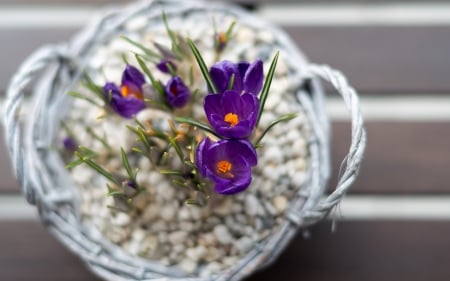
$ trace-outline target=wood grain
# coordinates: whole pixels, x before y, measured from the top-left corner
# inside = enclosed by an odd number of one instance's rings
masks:
[[[448,73],[450,73],[450,26],[285,26],[286,30],[314,63],[324,63],[341,70],[347,76],[354,87],[362,94],[370,93],[383,94],[401,93],[416,94],[431,93],[435,94],[440,93],[445,94],[450,92],[450,83],[448,83]],[[8,81],[25,57],[38,47],[44,44],[68,40],[77,28],[13,29],[0,29],[0,38],[2,38],[2,51],[0,55],[2,66],[0,73],[0,91],[5,89]]]
[[[441,194],[450,192],[450,175],[447,170],[450,165],[450,158],[448,154],[448,140],[450,140],[450,124],[443,122],[367,122],[368,140],[367,149],[361,172],[355,184],[349,191],[353,194],[398,194],[402,195],[411,194]],[[330,186],[335,186],[339,167],[349,149],[350,133],[350,126],[348,122],[333,122],[332,160],[334,171]],[[0,157],[6,161],[0,161],[0,174],[2,181],[0,185],[0,193],[18,193],[17,183],[11,174],[5,152],[5,147],[0,147]],[[0,135],[0,140],[4,138]]]
[[[448,243],[450,232],[450,224],[446,222],[388,221],[349,221],[338,223],[337,233],[331,233],[330,222],[324,222],[311,229],[312,238],[306,240],[299,234],[273,266],[258,273],[248,279],[250,281],[280,280],[291,281],[303,280],[314,281],[330,280],[339,281],[392,281],[404,280],[417,281],[421,280],[446,281],[450,278]],[[62,280],[75,281],[99,281],[99,279],[90,273],[81,262],[64,248],[38,224],[33,222],[0,222],[0,245],[0,280],[29,281],[58,281]]]

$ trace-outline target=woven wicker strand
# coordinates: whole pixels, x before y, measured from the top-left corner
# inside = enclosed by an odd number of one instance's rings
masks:
[[[36,205],[43,221],[51,232],[72,251],[83,259],[95,273],[108,280],[173,280],[186,281],[239,280],[273,262],[299,230],[307,227],[326,217],[340,201],[357,176],[365,147],[366,137],[357,95],[342,73],[327,66],[309,64],[293,42],[279,29],[235,7],[209,4],[205,6],[200,1],[156,0],[138,2],[125,9],[112,9],[98,16],[94,21],[67,44],[49,45],[38,50],[24,62],[12,79],[8,89],[8,97],[4,112],[4,121],[8,148],[16,175],[28,202]],[[291,64],[301,64],[302,72],[295,73],[298,83],[295,87],[297,98],[312,127],[312,136],[308,145],[311,156],[311,165],[307,190],[302,188],[292,201],[286,215],[288,222],[269,238],[256,245],[240,262],[220,274],[206,278],[189,277],[179,269],[162,266],[156,262],[129,255],[116,246],[102,238],[100,234],[87,229],[79,219],[74,189],[64,177],[64,168],[57,154],[48,150],[56,131],[57,119],[61,116],[60,103],[67,89],[77,82],[89,58],[89,54],[99,44],[114,36],[127,21],[136,15],[145,13],[150,19],[159,18],[162,7],[169,16],[180,16],[199,11],[224,11],[241,19],[248,25],[268,30],[276,35],[279,46],[289,54]],[[330,195],[323,197],[329,175],[329,123],[324,111],[324,95],[319,82],[319,78],[329,82],[342,97],[351,115],[352,124],[350,149],[345,159],[344,168],[337,185]],[[33,110],[25,112],[22,108],[27,87],[37,82],[33,95]],[[43,120],[34,120],[38,117]]]

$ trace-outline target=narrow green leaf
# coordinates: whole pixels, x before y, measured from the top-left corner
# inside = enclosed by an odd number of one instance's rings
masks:
[[[234,28],[236,24],[236,21],[233,21],[228,28],[225,34],[227,39],[229,39],[231,36]]]
[[[108,143],[106,139],[101,137],[93,131],[91,127],[87,127],[86,130],[86,132],[90,135],[96,140],[100,142],[104,147],[110,150],[111,148],[111,147]]]
[[[269,125],[263,132],[257,140],[254,145],[255,147],[259,147],[260,143],[265,135],[266,135],[268,131],[269,131],[276,125],[282,122],[286,122],[295,118],[296,116],[297,118],[297,114],[293,113],[289,114],[287,114],[282,116],[275,120],[270,123]]]
[[[122,39],[144,52],[148,57],[153,58],[161,59],[161,56],[157,53],[139,43],[123,35],[119,37],[123,38]]]
[[[214,133],[213,129],[208,126],[207,125],[189,118],[180,117],[176,117],[175,116],[174,121],[181,123],[185,123],[194,126],[207,132],[219,138],[221,138],[222,137],[215,132]]]
[[[177,142],[176,143],[175,139],[169,136],[168,135],[167,139],[175,150],[177,154],[182,162],[184,161],[184,154],[181,148]]]
[[[188,38],[187,40],[188,44],[191,49],[200,69],[203,76],[206,81],[207,84],[209,89],[214,93],[218,93],[217,89],[215,85],[210,76],[208,68],[204,60],[195,44],[192,40]]]
[[[85,70],[84,75],[85,84],[84,82],[83,85],[84,86],[99,97],[100,99],[104,100],[103,88],[95,84],[87,72]]]
[[[184,179],[184,175],[181,171],[175,170],[161,170],[160,173],[164,175],[168,175],[175,176],[183,177]]]
[[[230,79],[229,83],[227,87],[228,90],[232,90],[233,86],[234,86],[235,78],[235,74],[233,73]]]
[[[132,170],[131,165],[130,165],[128,157],[124,149],[121,146],[121,152],[122,162],[125,169],[128,175],[129,179],[135,180],[134,174]]]
[[[84,163],[84,161],[80,159],[76,159],[78,160],[75,160],[71,162],[66,165],[66,169],[73,169],[73,168],[78,166]]]
[[[146,65],[145,61],[142,59],[140,55],[136,54],[135,55],[136,59],[141,68],[148,77],[150,80],[153,87],[154,87],[158,94],[161,101],[165,101],[165,93],[164,88],[160,81],[155,79]]]
[[[258,118],[256,124],[257,128],[261,117],[263,113],[264,108],[269,92],[275,71],[275,70],[279,56],[279,50],[275,55],[273,59],[267,75],[264,84],[261,94],[260,99],[260,106]]]
[[[86,157],[81,153],[77,151],[76,153],[75,151],[75,155],[87,165],[112,182],[116,184],[120,184],[119,183],[115,177],[110,173],[94,162],[88,157]]]
[[[67,94],[75,98],[81,99],[86,101],[90,103],[95,106],[100,107],[102,106],[99,104],[94,100],[80,93],[72,91],[69,91]]]

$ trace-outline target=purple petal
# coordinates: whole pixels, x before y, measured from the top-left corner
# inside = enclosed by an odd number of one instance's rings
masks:
[[[127,98],[120,96],[113,96],[110,104],[114,111],[116,112],[123,117],[128,118],[132,118],[140,111],[146,107],[146,103],[142,100],[132,97],[127,97]]]
[[[127,65],[122,75],[122,84],[130,83],[133,84],[140,89],[142,88],[143,84],[145,84],[145,79],[142,73],[135,67],[131,65]]]
[[[256,123],[257,117],[258,117],[260,104],[259,100],[256,96],[252,94],[244,93],[241,97],[241,98],[243,102],[246,106],[248,110],[247,111],[246,119],[249,120],[251,128],[252,127],[254,127]]]
[[[177,76],[173,76],[168,82],[165,87],[166,98],[169,105],[175,108],[179,108],[185,106],[188,101],[190,97],[190,91],[188,87],[186,86],[181,78]]]
[[[172,61],[165,59],[164,59],[158,63],[157,62],[156,67],[162,72],[167,74],[170,73],[169,65],[172,69],[176,70],[176,66]]]
[[[108,101],[110,93],[111,93],[111,97],[118,96],[116,95],[121,96],[121,92],[119,87],[113,83],[112,83],[109,82],[104,85],[103,90],[105,100],[107,100]]]
[[[204,108],[206,116],[209,121],[211,114],[216,114],[223,115],[223,110],[221,106],[221,102],[222,96],[224,94],[210,94],[205,96],[204,101]]]
[[[207,168],[204,162],[204,159],[208,159],[205,157],[211,145],[211,140],[207,137],[205,137],[199,144],[196,151],[196,157],[195,161],[198,169],[200,173],[203,177],[205,177],[207,173]]]
[[[77,143],[72,137],[68,136],[63,139],[63,145],[66,150],[73,152],[77,150],[78,149],[78,145]]]
[[[250,65],[250,63],[246,61],[242,61],[237,64],[237,65],[240,77],[242,77],[243,78],[248,69]]]
[[[211,67],[210,72],[211,77],[219,93],[222,93],[227,90],[231,78],[234,74],[234,83],[232,89],[241,92],[242,90],[242,78],[239,72],[237,65],[229,61],[225,60],[217,63]]]
[[[251,170],[249,169],[244,172],[240,173],[239,172],[239,176],[235,175],[238,179],[238,180],[231,182],[220,182],[215,184],[214,191],[217,193],[224,195],[232,195],[243,191],[247,189],[250,184],[252,179],[251,176]]]
[[[262,88],[263,78],[264,78],[263,71],[263,64],[262,60],[257,60],[251,64],[248,68],[243,77],[243,80],[244,90],[253,94],[258,95]]]
[[[239,155],[245,159],[248,163],[248,164],[252,166],[256,166],[257,164],[257,155],[256,151],[254,147],[249,141],[245,140],[238,140],[240,141],[235,141],[237,145],[234,145],[232,149],[229,153],[233,153]]]

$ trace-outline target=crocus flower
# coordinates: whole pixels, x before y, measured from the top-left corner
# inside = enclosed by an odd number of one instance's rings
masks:
[[[64,147],[67,151],[73,152],[77,150],[78,149],[78,145],[77,143],[72,137],[68,136],[64,138],[62,142]]]
[[[241,95],[236,91],[230,90],[225,92],[222,94],[211,94],[206,96],[204,100],[204,109],[208,120],[218,135],[228,138],[234,138],[239,139],[246,138],[250,136],[256,123],[259,111],[259,100],[255,95],[247,93]]]
[[[257,164],[257,154],[252,144],[245,140],[221,140],[217,142],[212,142],[207,136],[199,144],[196,153],[196,164],[201,175],[210,179],[215,183],[214,191],[220,194],[229,195],[244,191],[250,184],[252,179],[251,174],[251,168]]]
[[[189,88],[186,86],[181,78],[177,76],[173,76],[168,82],[165,87],[165,89],[166,99],[169,105],[174,108],[178,108],[182,107],[187,103],[189,99],[191,94]]]
[[[164,59],[157,63],[156,66],[160,71],[164,73],[169,74],[171,69],[176,70],[176,65],[172,61],[167,59]]]
[[[261,90],[264,76],[263,73],[263,62],[259,59],[251,63],[243,61],[236,64],[226,60],[217,63],[210,68],[210,75],[219,93],[222,93],[227,90],[233,75],[234,75],[234,82],[231,89],[240,93],[244,92],[258,95]]]
[[[127,65],[122,75],[122,80],[120,88],[115,84],[110,82],[106,83],[103,89],[104,95],[107,102],[116,113],[126,118],[132,118],[140,111],[146,107],[144,100],[142,87],[145,83],[145,79],[142,73],[136,68],[130,65]]]

